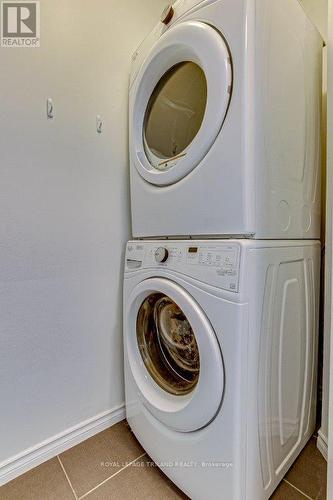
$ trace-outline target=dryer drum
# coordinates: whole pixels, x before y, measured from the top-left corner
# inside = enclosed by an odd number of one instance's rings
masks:
[[[146,153],[149,159],[153,155],[156,161],[152,163],[157,170],[165,170],[168,166],[168,161],[182,155],[196,136],[202,124],[207,104],[207,83],[204,71],[196,63],[185,61],[175,65],[164,74],[154,89],[148,104],[144,121],[144,141]]]
[[[161,388],[174,395],[184,395],[192,392],[198,382],[200,370],[200,357],[195,335],[189,322],[180,307],[166,295],[159,293],[155,293],[148,296],[140,307],[137,319],[137,339],[140,352],[146,368],[154,380]]]

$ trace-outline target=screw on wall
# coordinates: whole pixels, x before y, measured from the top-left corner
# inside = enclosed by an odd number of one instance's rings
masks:
[[[54,106],[53,101],[50,97],[49,99],[48,97],[46,106],[47,114],[47,118],[49,119],[53,119],[54,117]]]
[[[101,134],[103,130],[103,123],[102,119],[100,115],[97,115],[96,118],[96,129],[97,133]]]

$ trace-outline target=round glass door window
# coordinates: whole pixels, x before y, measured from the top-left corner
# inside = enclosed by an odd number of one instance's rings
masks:
[[[189,322],[183,312],[177,304],[167,296],[161,293],[154,293],[147,297],[139,309],[137,320],[137,342],[144,363],[150,375],[161,388],[173,395],[185,395],[193,391],[198,382],[200,370],[200,359],[198,347],[194,333]]]
[[[184,156],[186,149],[196,136],[201,126],[204,117],[207,101],[207,81],[202,68],[193,62],[187,61],[175,65],[163,76],[156,86],[149,100],[144,122],[144,141],[146,154],[151,164],[159,170],[164,170],[168,167],[168,163],[171,159]]]

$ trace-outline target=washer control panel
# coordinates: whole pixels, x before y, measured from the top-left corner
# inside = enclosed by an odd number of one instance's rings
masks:
[[[209,247],[211,248],[203,247],[189,247],[187,255],[187,262],[190,264],[211,266],[214,267],[223,267],[229,269],[234,268],[238,263],[238,256],[237,247],[230,245],[223,248],[219,248]]]
[[[240,255],[240,246],[233,244],[225,244],[216,246],[212,245],[192,246],[187,249],[187,264],[204,270],[203,272],[208,276],[210,276],[213,282],[212,284],[216,284],[216,276],[219,285],[226,289],[236,292],[238,291]]]
[[[238,292],[239,286],[240,261],[241,249],[240,245],[234,242],[210,242],[172,241],[168,241],[151,242],[145,241],[129,242],[127,246],[126,255],[126,270],[131,271],[137,269],[154,269],[159,268],[177,272],[210,285],[228,290],[234,292]]]

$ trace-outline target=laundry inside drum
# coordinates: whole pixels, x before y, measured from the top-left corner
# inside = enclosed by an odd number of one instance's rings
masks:
[[[198,382],[200,371],[200,356],[196,338],[190,323],[181,309],[174,301],[167,296],[160,293],[155,293],[147,297],[140,308],[137,319],[137,341],[142,358],[148,371],[156,383],[169,393],[177,395],[184,395],[193,391]]]

